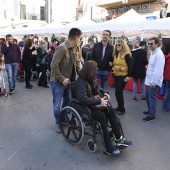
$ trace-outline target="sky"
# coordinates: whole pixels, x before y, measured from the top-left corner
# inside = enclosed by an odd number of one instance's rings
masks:
[[[67,21],[75,21],[76,12],[76,8],[78,4],[78,0],[53,0],[53,8],[52,6],[53,13],[53,17],[54,21],[59,22],[64,20]]]

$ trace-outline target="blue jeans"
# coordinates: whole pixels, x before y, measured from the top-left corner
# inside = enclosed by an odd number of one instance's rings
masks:
[[[101,78],[101,87],[102,89],[106,89],[107,87],[108,80],[109,76],[109,72],[107,71],[102,71],[98,70],[96,74],[96,79],[99,80],[97,79]]]
[[[54,115],[56,123],[58,123],[59,119],[60,110],[64,107],[69,105],[71,100],[71,95],[70,88],[65,88],[52,81],[50,82],[53,96],[53,103]],[[62,102],[62,98],[63,98],[63,102]],[[61,102],[62,104],[62,108],[61,106]]]
[[[170,109],[170,80],[166,80],[166,85],[164,98],[163,103],[163,110],[167,110],[166,111]]]
[[[150,117],[155,117],[156,113],[157,99],[157,97],[156,96],[159,89],[159,86],[155,86],[154,90],[153,88],[152,90],[150,86],[146,86],[146,93],[145,95],[147,103],[148,111],[149,114],[147,115]]]
[[[138,79],[133,78],[133,96],[136,96],[137,94],[137,93]],[[140,79],[140,91],[141,95],[143,95],[144,97],[145,93],[145,87],[144,83],[145,79]]]
[[[15,89],[16,80],[18,67],[18,63],[16,61],[15,63],[9,64],[5,64],[6,69],[8,78],[9,88],[10,89]]]

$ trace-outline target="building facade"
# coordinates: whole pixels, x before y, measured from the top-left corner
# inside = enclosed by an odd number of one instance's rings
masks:
[[[154,16],[157,18],[161,17],[160,16],[160,10],[165,7],[166,1],[167,0],[117,0],[113,1],[109,0],[101,0],[100,2],[96,4],[99,7],[101,7],[106,9],[108,13],[108,15],[106,18],[106,20],[113,19],[113,18],[121,15],[125,12],[131,9],[133,9],[137,12],[142,15],[148,16]]]
[[[41,20],[43,21],[47,20],[46,16],[48,16],[47,14],[47,10],[45,9],[46,3],[47,0],[36,0],[36,3],[31,3],[35,1],[33,0],[0,0],[1,7],[0,14],[0,20],[1,24],[0,25],[0,29],[12,28],[14,29],[20,27],[27,27],[29,23],[31,23],[30,19],[31,20],[39,20],[39,22],[36,22],[39,24]],[[53,0],[48,0],[51,1]],[[29,21],[24,21],[27,20]]]

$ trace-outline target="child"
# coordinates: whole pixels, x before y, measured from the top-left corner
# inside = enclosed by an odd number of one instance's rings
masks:
[[[0,52],[0,70],[2,70],[4,61],[4,54]],[[0,74],[0,94],[1,92],[1,82],[2,78]]]

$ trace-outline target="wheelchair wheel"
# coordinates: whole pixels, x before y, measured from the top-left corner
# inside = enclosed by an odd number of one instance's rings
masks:
[[[59,120],[59,125],[61,132],[63,136],[66,140],[68,142],[73,144],[77,144],[83,139],[84,133],[84,128],[81,117],[80,116],[76,110],[74,108],[67,106],[68,107],[64,107],[60,113]]]
[[[97,142],[93,139],[89,139],[87,142],[87,146],[91,153],[92,151],[93,153],[96,152],[97,148]]]

